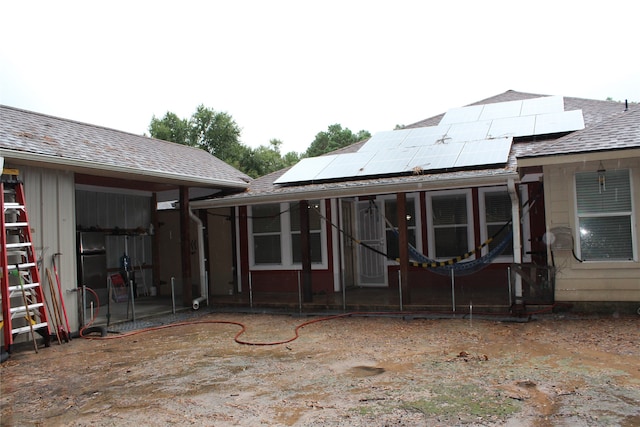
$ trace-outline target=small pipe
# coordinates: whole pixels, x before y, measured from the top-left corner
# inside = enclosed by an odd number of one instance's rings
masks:
[[[176,314],[175,302],[175,277],[171,277],[171,287],[172,305],[172,313],[175,314]]]
[[[135,306],[134,284],[135,283],[131,279],[129,284],[130,290],[130,294],[132,313],[132,321],[134,322],[136,321]]]
[[[249,272],[249,288],[250,304],[250,308],[253,308],[253,301],[252,282],[252,274],[253,273]]]
[[[398,283],[399,295],[399,299],[400,311],[403,311],[402,290],[402,281],[401,272],[402,271],[398,270]]]
[[[193,310],[198,310],[200,306],[200,302],[201,303],[206,300],[206,297],[201,296],[193,300],[192,305]]]
[[[455,291],[455,274],[453,269],[451,269],[451,282],[452,302],[452,310],[455,314],[456,310]]]
[[[508,277],[508,287],[509,303],[509,307],[513,306],[512,305],[512,292],[511,279],[512,281],[511,274],[511,267],[507,267]]]
[[[297,272],[297,276],[298,294],[299,312],[301,315],[302,311],[302,302],[301,287],[301,283],[300,270],[298,270]]]

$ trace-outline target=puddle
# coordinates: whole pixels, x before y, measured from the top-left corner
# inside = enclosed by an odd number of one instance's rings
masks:
[[[353,376],[358,377],[366,377],[379,375],[385,372],[384,368],[369,366],[360,365],[362,366],[356,366],[349,369],[349,373]]]

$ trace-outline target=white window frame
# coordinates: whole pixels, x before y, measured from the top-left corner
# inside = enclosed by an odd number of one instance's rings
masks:
[[[458,189],[454,190],[445,190],[426,193],[426,201],[425,199],[427,218],[428,248],[428,254],[424,254],[439,261],[445,261],[451,258],[443,257],[436,257],[435,243],[435,230],[433,220],[433,210],[432,201],[433,197],[451,195],[465,195],[466,199],[467,217],[467,243],[468,247],[464,252],[471,250],[476,247],[474,240],[474,230],[473,201],[471,189]],[[475,255],[465,260],[468,261],[475,259]],[[456,256],[464,255],[464,253],[456,254]]]
[[[582,261],[585,264],[608,263],[629,263],[638,262],[637,231],[635,217],[636,219],[635,208],[636,198],[635,196],[633,170],[630,168],[620,168],[628,171],[630,197],[631,199],[631,211],[620,211],[613,213],[591,214],[586,214],[580,215],[578,212],[578,195],[576,175],[579,173],[587,173],[591,171],[579,171],[574,174],[573,181],[574,212],[575,234],[575,250],[578,258],[582,260],[582,252],[580,222],[580,218],[616,216],[629,216],[630,222],[630,234],[632,249],[632,257],[630,260],[618,259],[591,259]],[[594,172],[594,179],[597,179],[597,172]]]
[[[488,225],[486,219],[486,199],[485,197],[486,193],[505,192],[510,199],[507,186],[496,186],[494,187],[484,187],[478,189],[478,204],[480,223],[480,233],[481,243],[486,241],[490,237],[488,229]],[[501,255],[492,260],[492,263],[502,263],[513,262],[514,258],[513,255]],[[489,252],[488,246],[481,251],[483,256]],[[511,242],[511,246],[513,249],[513,245]]]
[[[406,198],[407,202],[412,201],[414,206],[415,226],[408,226],[408,229],[413,229],[416,239],[415,246],[418,251],[422,251],[422,228],[419,202],[420,198],[418,193],[407,193]],[[382,210],[384,214],[386,211],[386,203],[389,201],[397,202],[397,196],[393,195],[385,195],[378,198],[383,202]],[[397,261],[387,258],[387,265],[398,265]],[[390,229],[385,220],[385,234]]]
[[[297,203],[297,201],[279,203],[280,209],[280,231],[281,259],[281,263],[265,264],[255,264],[253,224],[253,206],[248,206],[248,218],[247,222],[249,246],[248,251],[250,269],[255,271],[262,270],[302,270],[302,263],[293,263],[292,248],[292,241],[291,220],[289,208],[289,203]],[[322,261],[321,263],[312,263],[312,269],[315,270],[327,269],[328,264],[326,228],[326,221],[321,220],[320,225],[321,229],[320,234]],[[325,200],[320,200],[320,209],[322,216],[326,216]]]

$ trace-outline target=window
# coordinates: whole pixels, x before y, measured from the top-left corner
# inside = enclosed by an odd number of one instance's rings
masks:
[[[254,262],[256,264],[280,264],[282,259],[281,256],[281,229],[280,204],[270,204],[264,205],[253,206],[251,211],[252,223]]]
[[[300,217],[299,201],[289,203],[257,205],[250,207],[250,215],[249,224],[252,241],[250,259],[252,267],[273,268],[292,268],[299,267],[301,260]],[[324,220],[320,217],[325,205],[318,200],[309,202],[311,260],[314,265],[324,265],[326,261],[326,248],[325,227]]]
[[[322,221],[318,209],[320,208],[319,201],[309,201],[309,222],[310,236],[311,258],[312,263],[322,263],[322,246],[321,242],[322,228]],[[293,202],[289,204],[289,209],[291,221],[291,240],[292,258],[294,263],[301,263],[302,259],[301,246],[300,221],[300,206],[299,202]]]
[[[429,242],[430,254],[440,259],[457,257],[464,254],[474,247],[472,225],[470,221],[473,217],[471,211],[470,191],[462,192],[443,192],[428,196],[428,218],[433,237]]]
[[[632,219],[631,183],[629,170],[617,170],[613,171],[577,173],[575,177],[576,191],[577,218],[579,233],[579,241],[580,259],[587,261],[630,260],[634,258]]]
[[[385,225],[387,247],[386,252],[390,259],[395,259],[399,258],[399,237],[397,233],[398,222],[397,211],[397,199],[388,199],[384,201],[385,216],[388,221]],[[407,197],[406,200],[406,209],[408,236],[409,243],[416,248],[416,224],[415,199]]]
[[[493,240],[489,245],[485,252],[492,250],[506,238],[511,231],[510,227],[502,228],[512,219],[512,210],[511,199],[506,189],[502,188],[480,189],[480,214],[484,215],[482,235],[482,240],[484,241],[493,236]],[[513,245],[508,245],[500,255],[513,257]]]

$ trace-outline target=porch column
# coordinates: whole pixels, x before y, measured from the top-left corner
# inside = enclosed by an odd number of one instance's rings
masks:
[[[308,201],[304,200],[299,201],[300,221],[301,254],[302,270],[302,276],[303,302],[312,302],[313,298],[311,268],[311,257],[310,234],[309,210]]]
[[[402,304],[405,305],[410,303],[410,293],[408,280],[409,272],[409,261],[408,238],[408,234],[406,212],[406,197],[405,193],[397,193],[397,210],[398,220],[399,242],[400,274],[402,290]]]
[[[192,274],[191,270],[190,231],[189,198],[189,192],[188,187],[181,186],[179,195],[180,217],[180,238],[181,264],[183,287],[182,298],[184,306],[191,306],[193,297],[192,292]]]
[[[151,201],[151,223],[154,231],[151,236],[152,252],[152,285],[157,289],[157,295],[160,295],[160,289],[161,289],[159,281],[160,275],[159,264],[160,266],[160,253],[157,234],[159,227],[157,205],[157,193],[153,193]]]

